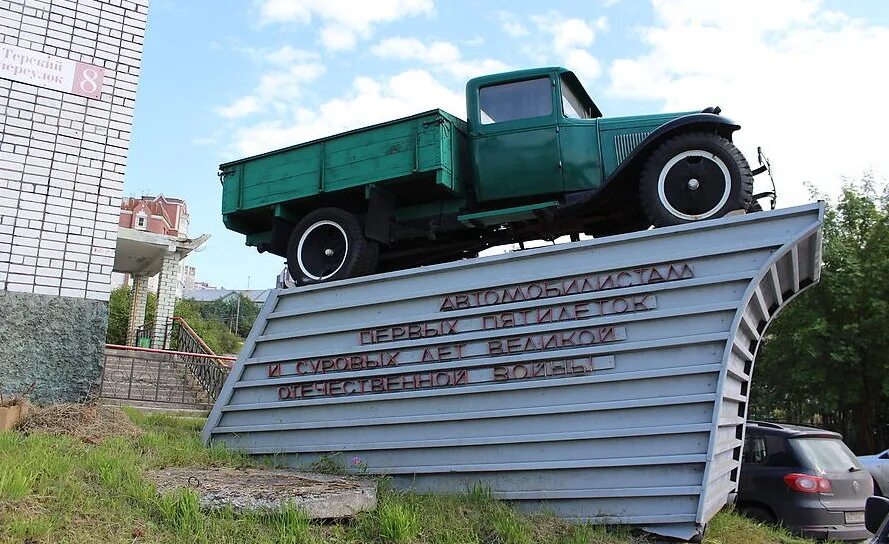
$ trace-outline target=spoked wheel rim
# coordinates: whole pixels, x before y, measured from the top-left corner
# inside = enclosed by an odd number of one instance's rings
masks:
[[[309,226],[300,238],[297,250],[297,263],[301,272],[308,278],[312,280],[321,281],[329,278],[336,274],[345,264],[349,249],[348,238],[344,229],[338,223],[328,220],[321,220]]]
[[[689,150],[678,154],[668,161],[661,170],[658,179],[658,197],[664,208],[673,215],[684,220],[693,221],[705,219],[714,215],[721,210],[729,198],[732,186],[731,175],[725,163],[713,153],[701,150]]]

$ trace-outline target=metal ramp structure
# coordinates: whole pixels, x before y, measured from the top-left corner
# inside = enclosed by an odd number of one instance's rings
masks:
[[[754,358],[769,322],[793,298],[820,279],[822,204],[731,217],[275,292],[268,298],[203,430],[203,440],[259,455],[270,454],[294,466],[303,466],[326,454],[341,452],[372,474],[390,474],[396,484],[423,492],[462,492],[478,482],[525,511],[544,507],[569,520],[631,524],[657,534],[691,540],[700,539],[709,520],[736,492]]]

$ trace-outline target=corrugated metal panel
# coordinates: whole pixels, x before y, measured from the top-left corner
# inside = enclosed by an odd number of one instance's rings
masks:
[[[460,492],[479,481],[523,509],[547,508],[568,519],[638,524],[655,533],[690,538],[698,533],[736,487],[752,363],[762,331],[782,305],[819,277],[821,205],[808,206],[703,222],[276,292],[267,302],[205,428],[204,438],[257,454],[274,453],[293,465],[306,464],[326,453],[343,452],[343,460],[358,456],[371,473],[391,474],[399,484],[426,491]]]
[[[614,142],[618,164],[624,161],[630,154],[652,131],[646,131],[644,132],[629,133],[623,134],[618,134],[614,136]]]

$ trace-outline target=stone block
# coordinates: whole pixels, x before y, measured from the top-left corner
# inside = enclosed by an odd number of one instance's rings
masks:
[[[35,388],[30,398],[36,403],[74,402],[92,399],[97,392],[100,380],[107,323],[107,302],[102,301],[35,294],[0,291],[0,382],[0,390],[4,396],[20,392],[34,382]]]

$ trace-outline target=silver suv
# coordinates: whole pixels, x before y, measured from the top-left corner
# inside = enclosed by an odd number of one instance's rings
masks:
[[[747,425],[737,501],[739,510],[751,517],[766,522],[782,524],[795,533],[812,538],[838,540],[859,540],[870,538],[871,534],[865,527],[865,500],[873,494],[873,478],[866,472],[838,433],[815,428],[796,425],[751,421]]]

